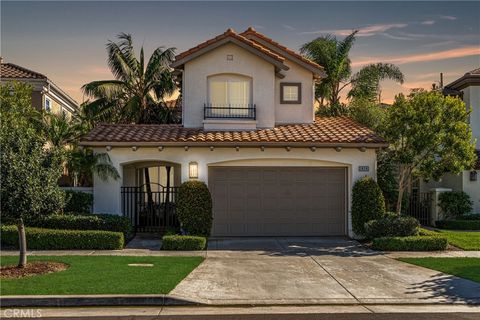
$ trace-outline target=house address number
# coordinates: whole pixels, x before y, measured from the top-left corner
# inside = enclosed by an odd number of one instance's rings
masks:
[[[360,172],[369,172],[369,166],[359,166],[358,169]]]

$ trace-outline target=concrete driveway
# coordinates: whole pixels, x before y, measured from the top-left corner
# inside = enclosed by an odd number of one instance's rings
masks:
[[[251,305],[274,304],[383,304],[480,303],[480,284],[431,270],[401,262],[364,248],[358,242],[342,239],[320,238],[249,238],[247,239],[219,239],[210,241],[206,260],[173,290],[170,294],[204,303],[217,305],[226,304],[247,304]]]

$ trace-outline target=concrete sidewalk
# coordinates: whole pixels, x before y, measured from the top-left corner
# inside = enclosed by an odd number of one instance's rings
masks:
[[[436,320],[463,319],[468,320],[478,319],[480,315],[480,307],[459,305],[451,306],[425,305],[420,306],[402,305],[371,305],[367,306],[355,305],[356,306],[346,305],[336,306],[327,305],[323,306],[285,306],[243,307],[143,307],[139,308],[133,307],[127,308],[123,307],[111,308],[54,308],[30,309],[1,309],[1,318],[29,319],[33,317],[45,319],[73,319],[77,320],[88,319],[180,319],[208,320],[213,319],[253,319],[272,320],[313,319],[317,320],[330,319],[345,320],[349,319],[362,320],[378,319],[401,320],[408,318],[423,320]]]

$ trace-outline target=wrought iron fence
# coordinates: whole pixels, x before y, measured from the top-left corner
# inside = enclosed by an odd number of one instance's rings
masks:
[[[176,215],[175,206],[177,191],[177,187],[167,187],[157,184],[151,184],[149,188],[147,185],[128,187],[121,187],[122,205],[123,215],[130,219],[134,228],[135,233],[139,232],[154,233],[163,232],[168,227],[178,227],[179,223]]]
[[[408,200],[408,206],[406,212],[407,215],[414,217],[423,225],[430,225],[431,212],[432,206],[432,193],[418,193],[411,194]]]

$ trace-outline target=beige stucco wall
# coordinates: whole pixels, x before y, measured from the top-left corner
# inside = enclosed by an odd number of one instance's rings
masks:
[[[288,66],[290,69],[281,73],[285,75],[284,79],[276,78],[275,83],[275,121],[277,124],[288,123],[312,123],[314,120],[314,110],[313,105],[314,95],[314,90],[313,73],[293,62],[286,60],[284,64]],[[301,82],[301,104],[280,104],[280,83],[290,82]]]
[[[477,170],[477,181],[470,181],[470,171],[464,171],[462,175],[463,179],[463,191],[470,195],[471,200],[473,203],[473,213],[477,213],[480,214],[480,170]]]
[[[470,86],[462,90],[464,95],[463,94],[463,99],[468,108],[469,107],[473,109],[470,115],[470,125],[472,129],[472,134],[475,139],[476,137],[476,148],[480,150],[480,86]]]
[[[376,155],[373,149],[362,152],[355,148],[350,149],[344,148],[340,153],[331,148],[318,148],[314,153],[308,148],[292,148],[290,152],[283,148],[267,148],[263,151],[258,148],[240,148],[239,152],[232,148],[216,148],[212,151],[208,148],[201,147],[191,148],[187,151],[180,147],[167,147],[161,152],[156,148],[149,148],[145,147],[134,151],[130,148],[114,148],[108,152],[113,164],[118,170],[121,176],[119,180],[113,180],[103,181],[96,176],[94,180],[94,212],[105,212],[121,215],[121,198],[120,189],[123,184],[124,175],[123,166],[142,161],[166,161],[180,164],[180,181],[188,181],[188,163],[194,161],[198,163],[199,179],[208,184],[208,167],[221,165],[242,166],[337,166],[346,167],[348,171],[348,216],[350,218],[351,188],[354,181],[366,175],[376,178]],[[358,172],[359,166],[369,166],[369,172]],[[95,152],[105,152],[105,148],[96,148]],[[351,231],[351,222],[349,218],[349,235],[354,235]]]
[[[220,74],[237,74],[246,76],[252,78],[252,91],[253,103],[256,104],[257,112],[257,128],[274,127],[275,118],[274,107],[274,92],[275,74],[273,65],[242,48],[236,45],[230,43],[219,47],[192,60],[186,63],[184,67],[183,82],[183,119],[185,127],[203,127],[204,105],[207,101],[207,80],[208,76]],[[227,55],[233,55],[233,61],[227,61]],[[236,126],[232,124],[232,130]]]

